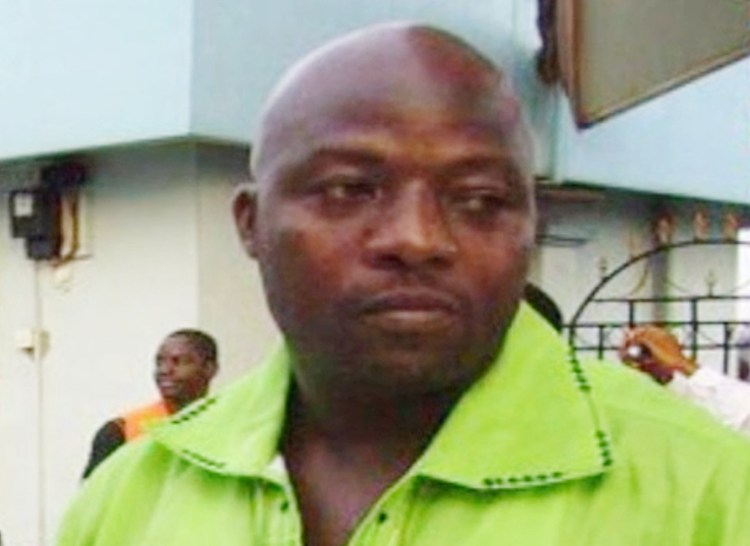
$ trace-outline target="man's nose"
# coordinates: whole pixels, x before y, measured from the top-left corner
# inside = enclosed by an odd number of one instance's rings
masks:
[[[380,267],[401,267],[444,266],[451,263],[457,253],[458,247],[449,220],[436,192],[426,185],[414,183],[397,193],[392,200],[387,202],[382,212],[374,221],[374,227],[366,244],[366,251],[370,262]]]

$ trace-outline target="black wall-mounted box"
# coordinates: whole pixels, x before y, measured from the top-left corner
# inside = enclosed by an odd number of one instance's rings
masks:
[[[28,257],[37,260],[50,259],[58,256],[61,244],[60,221],[60,194],[55,187],[42,186],[11,191],[9,204],[12,236],[26,239],[26,248]]]

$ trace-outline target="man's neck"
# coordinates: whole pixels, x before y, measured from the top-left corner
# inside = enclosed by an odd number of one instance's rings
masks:
[[[313,437],[344,450],[362,448],[383,452],[388,454],[412,452],[415,459],[426,446],[452,408],[461,393],[457,392],[393,394],[382,388],[379,392],[363,392],[357,388],[322,390],[310,393],[294,386],[289,401],[289,432],[294,432],[291,427],[299,426]]]
[[[163,398],[163,402],[167,410],[167,413],[170,415],[176,414],[189,403],[181,400]]]
[[[200,393],[192,398],[188,399],[169,397],[162,397],[162,401],[167,409],[170,416],[178,412],[191,403],[205,396],[208,391],[205,391]]]
[[[336,396],[331,399],[306,398],[294,387],[290,399],[282,448],[301,509],[305,535],[305,544],[309,546],[328,546],[346,543],[363,515],[391,485],[404,475],[424,451],[449,412],[455,400],[439,396],[412,397],[402,400],[380,396],[376,399],[359,396]]]
[[[287,432],[293,435],[303,430],[306,436],[315,438],[343,451],[362,449],[373,452],[380,452],[391,461],[393,456],[412,454],[409,458],[416,459],[427,445],[455,403],[457,396],[441,395],[424,395],[399,398],[395,396],[368,396],[351,392],[330,397],[304,398],[297,389],[293,389],[289,404],[289,418]]]

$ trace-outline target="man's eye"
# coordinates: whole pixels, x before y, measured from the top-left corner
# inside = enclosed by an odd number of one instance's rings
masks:
[[[330,181],[322,184],[320,190],[323,196],[327,201],[336,202],[364,201],[377,198],[380,191],[377,184],[364,180],[351,179],[351,180]]]
[[[454,206],[463,212],[471,214],[489,214],[498,212],[507,206],[507,199],[502,195],[495,192],[485,191],[479,192],[469,192],[459,195],[454,198]]]

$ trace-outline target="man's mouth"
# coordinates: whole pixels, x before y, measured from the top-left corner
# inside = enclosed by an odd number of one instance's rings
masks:
[[[365,322],[384,330],[396,333],[426,333],[446,329],[454,323],[461,308],[455,298],[440,292],[413,289],[386,292],[367,299],[362,308],[362,315]]]
[[[157,384],[160,390],[164,390],[168,391],[173,390],[178,386],[177,382],[169,379],[158,379]]]

